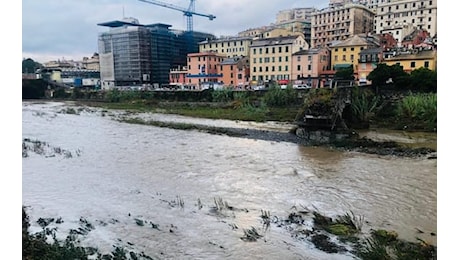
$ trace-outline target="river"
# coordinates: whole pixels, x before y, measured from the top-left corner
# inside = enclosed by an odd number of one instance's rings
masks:
[[[268,211],[271,216],[287,217],[294,208],[314,209],[329,217],[350,212],[363,217],[367,223],[362,230],[379,229],[395,230],[400,238],[412,241],[417,237],[436,245],[437,224],[437,159],[404,158],[338,151],[323,147],[308,147],[291,143],[267,141],[125,123],[114,120],[127,113],[120,111],[105,111],[99,108],[75,107],[72,103],[54,102],[22,102],[22,138],[47,143],[43,154],[30,152],[22,160],[22,201],[31,219],[31,232],[39,232],[38,218],[60,218],[62,223],[54,225],[58,231],[58,238],[64,239],[70,230],[81,228],[82,221],[93,226],[81,239],[83,245],[96,247],[103,252],[111,252],[114,245],[126,247],[137,252],[142,252],[156,259],[354,259],[351,254],[328,254],[315,248],[313,244],[293,238],[285,229],[274,225],[264,230],[260,211]],[[203,120],[170,115],[142,113],[134,116],[158,120],[191,122],[212,125],[289,131],[289,125],[273,123],[252,123],[223,120]],[[252,243],[241,239],[245,231],[254,227],[264,237]],[[239,210],[214,210],[219,201]]]

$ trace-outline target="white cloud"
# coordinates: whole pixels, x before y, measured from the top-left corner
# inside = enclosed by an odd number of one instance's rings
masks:
[[[36,57],[43,59],[54,57],[76,57],[77,55],[90,56],[97,51],[97,38],[99,33],[108,29],[97,25],[99,23],[121,19],[125,16],[137,18],[141,24],[163,23],[172,25],[173,29],[186,29],[186,20],[182,12],[136,0],[81,0],[77,1],[65,0],[60,1],[50,0],[22,0],[22,46],[23,56]],[[273,0],[269,1],[263,0],[218,0],[214,1],[196,0],[195,5],[195,12],[214,15],[218,18],[211,21],[207,17],[193,16],[194,30],[211,33],[217,36],[226,35],[235,35],[239,32],[247,29],[266,25],[275,22],[277,11],[298,7],[314,7],[321,8],[327,5],[328,0],[299,1]],[[182,0],[162,0],[162,1],[186,8],[188,7],[190,1]]]

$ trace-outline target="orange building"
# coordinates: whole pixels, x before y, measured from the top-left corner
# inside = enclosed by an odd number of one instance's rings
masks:
[[[201,53],[194,53],[188,54],[188,72],[186,76],[187,85],[192,85],[197,87],[197,89],[201,89],[201,86],[206,83],[221,83],[223,75],[220,72],[219,74],[220,64],[227,56],[213,52],[203,52]]]
[[[219,71],[222,75],[222,81],[225,86],[231,87],[235,89],[244,89],[249,86],[250,69],[249,58],[243,56],[234,57],[225,59],[220,65]]]

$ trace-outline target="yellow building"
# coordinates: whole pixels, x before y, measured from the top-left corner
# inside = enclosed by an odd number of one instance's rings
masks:
[[[223,38],[208,40],[199,43],[199,52],[202,53],[209,52],[213,52],[218,53],[230,58],[231,57],[249,56],[250,44],[251,46],[253,37],[223,37]]]
[[[373,36],[369,36],[361,34],[359,35],[355,35],[345,40],[330,46],[331,50],[331,67],[333,70],[337,70],[341,68],[349,67],[351,65],[353,66],[353,70],[357,72],[358,66],[358,61],[360,52],[366,49],[375,48],[379,47],[379,43],[377,38]]]
[[[402,66],[404,71],[409,73],[416,69],[423,67],[427,68],[431,70],[436,70],[437,66],[437,51],[435,50],[425,49],[427,50],[414,51],[407,53],[386,54],[384,57],[383,63],[385,63],[389,66],[396,64]]]
[[[285,80],[291,80],[292,70],[292,55],[301,50],[305,50],[309,49],[308,44],[303,36],[286,36],[288,37],[267,38],[254,41],[250,48],[250,73],[252,81],[257,81],[259,84],[264,82]]]

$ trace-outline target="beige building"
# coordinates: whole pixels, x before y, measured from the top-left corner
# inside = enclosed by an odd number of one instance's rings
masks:
[[[100,71],[99,57],[98,53],[94,53],[91,58],[85,57],[83,57],[82,64],[83,68],[90,70]]]
[[[379,3],[374,20],[374,31],[377,33],[392,33],[395,39],[401,40],[415,29],[414,27],[418,29],[425,29],[429,32],[431,36],[435,36],[437,33],[437,0],[401,0],[397,1],[393,0],[385,3]]]
[[[276,24],[279,24],[294,21],[306,21],[310,22],[311,20],[311,14],[316,11],[316,9],[311,7],[309,8],[297,8],[285,10],[282,10],[277,13],[276,20]]]
[[[373,31],[374,13],[368,8],[361,4],[345,3],[347,4],[338,4],[318,11],[313,13],[312,20],[311,36],[312,36],[311,47],[326,46],[332,42],[346,39],[354,35],[362,33],[369,33]]]
[[[218,53],[230,58],[230,57],[249,56],[250,45],[252,44],[252,37],[226,37],[222,38],[204,41],[199,43],[199,52],[203,53],[208,52],[213,52]]]
[[[298,51],[310,49],[309,48],[308,44],[303,36],[291,36],[271,38],[255,40],[250,48],[250,72],[252,81],[260,84],[264,82],[286,80],[291,80],[292,70],[292,55]]]

